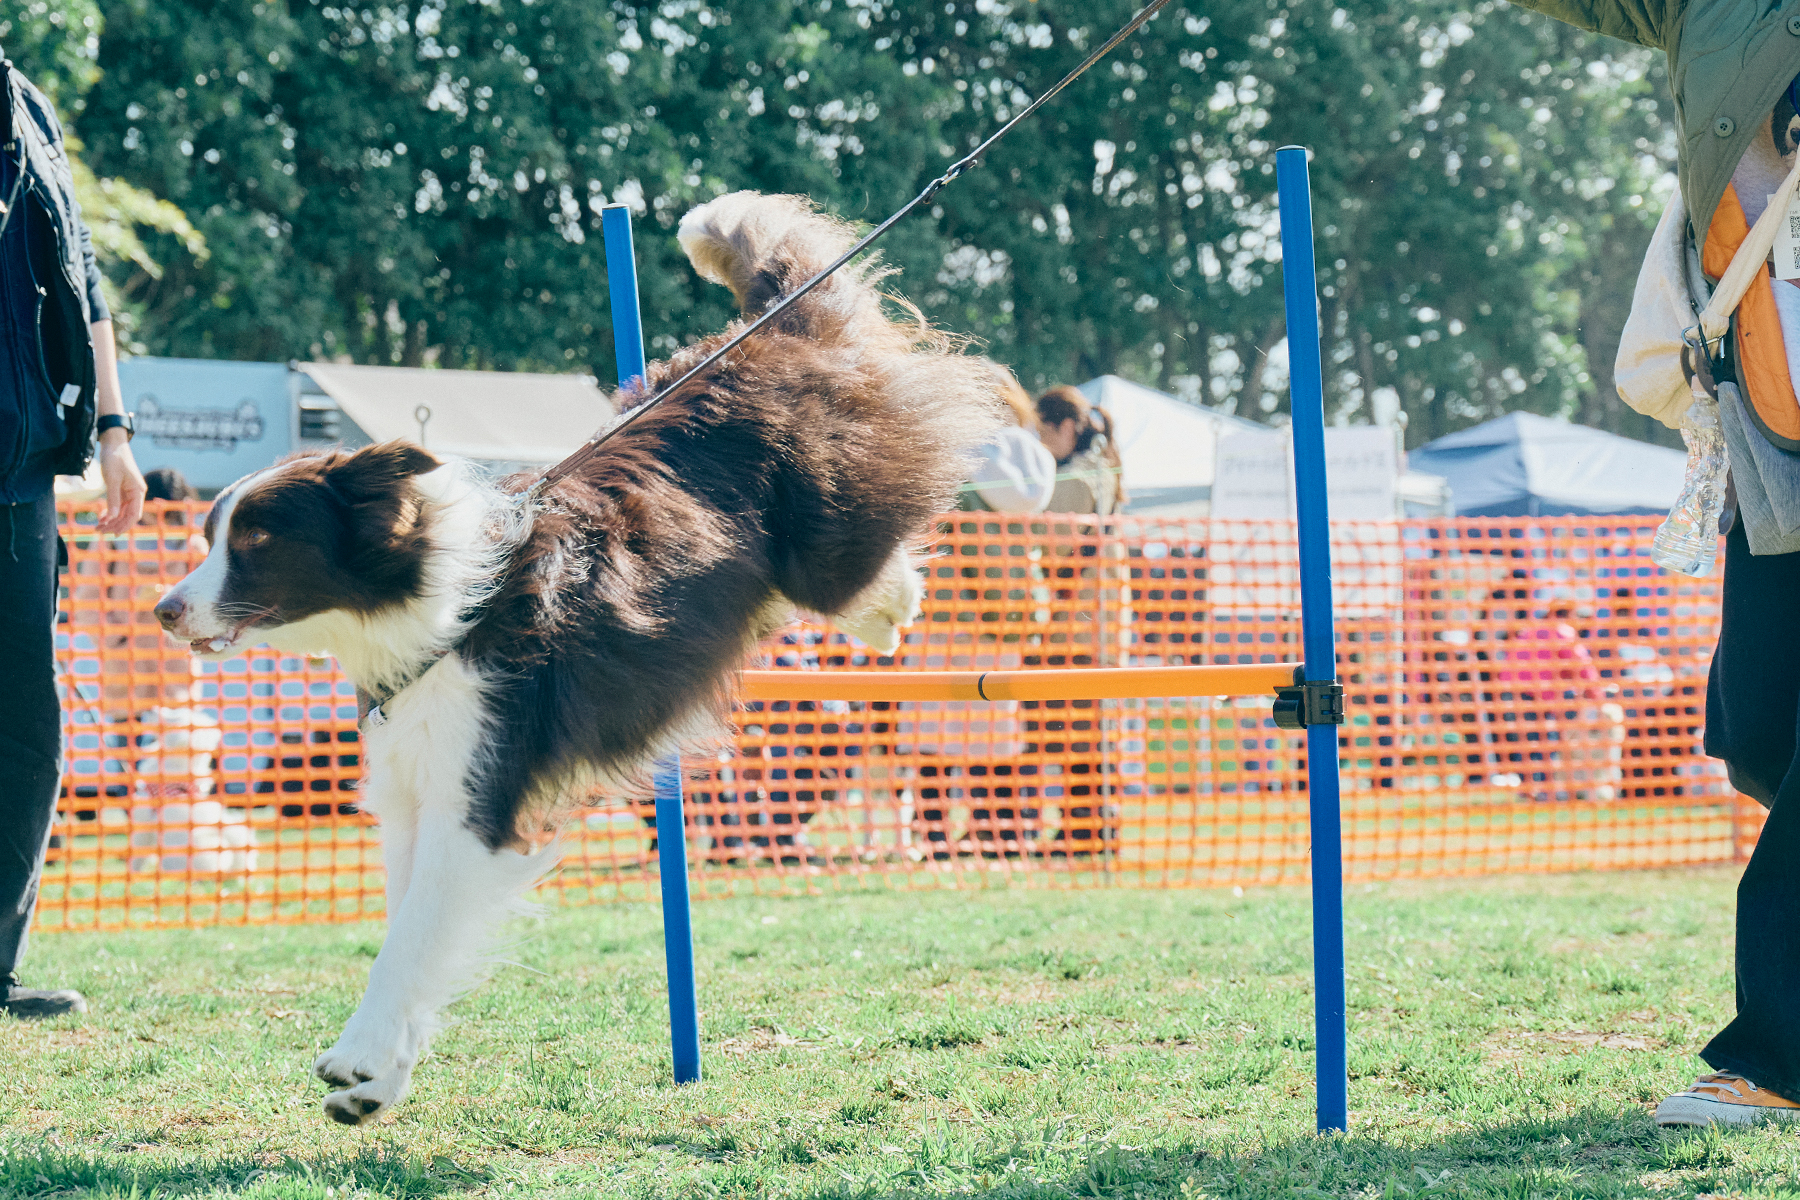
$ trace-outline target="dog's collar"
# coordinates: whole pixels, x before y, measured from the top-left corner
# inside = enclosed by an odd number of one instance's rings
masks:
[[[402,682],[390,689],[366,689],[358,686],[359,729],[365,730],[383,727],[389,719],[384,707],[400,694],[417,682],[444,658],[461,649],[475,625],[486,612],[490,596],[464,610],[459,619],[460,631],[452,641],[432,651],[408,673]]]
[[[359,712],[359,728],[365,731],[382,727],[389,721],[384,707],[424,675],[441,660],[449,655],[460,642],[460,638],[458,643],[443,647],[434,651],[408,675],[404,682],[391,689],[356,689]]]

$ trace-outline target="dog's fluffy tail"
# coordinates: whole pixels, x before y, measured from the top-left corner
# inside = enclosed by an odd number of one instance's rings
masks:
[[[884,374],[886,399],[911,411],[958,457],[998,427],[1001,404],[996,375],[986,361],[963,353],[967,341],[931,327],[917,308],[898,296],[884,297],[902,311],[900,320],[889,319],[879,283],[893,273],[871,254],[842,267],[774,323],[778,332],[855,348],[869,366]],[[849,224],[818,211],[805,197],[744,192],[728,194],[686,213],[677,231],[680,243],[699,275],[732,291],[748,321],[843,254],[857,240]]]
[[[731,289],[746,320],[756,319],[774,302],[824,268],[856,242],[855,233],[847,223],[820,212],[805,197],[743,191],[723,196],[686,213],[679,226],[677,238],[699,275]],[[775,327],[783,332],[827,342],[852,339],[866,344],[871,337],[886,343],[897,333],[908,342],[927,329],[921,316],[915,328],[890,323],[882,311],[878,282],[892,273],[872,254],[844,266],[785,313]]]

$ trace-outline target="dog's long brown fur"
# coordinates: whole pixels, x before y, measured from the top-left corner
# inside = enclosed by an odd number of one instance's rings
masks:
[[[999,403],[991,370],[905,305],[901,321],[889,318],[876,285],[883,273],[867,264],[850,264],[719,364],[621,433],[583,470],[553,487],[461,653],[488,673],[494,741],[476,784],[469,823],[493,847],[542,822],[541,803],[587,775],[631,772],[694,716],[717,709],[726,684],[753,640],[766,633],[771,609],[785,603],[828,615],[844,612],[931,516],[949,506],[967,469],[965,452],[997,422]],[[691,212],[680,228],[684,246],[700,273],[733,289],[749,319],[843,251],[852,233],[799,198],[738,193]],[[650,366],[647,383],[617,395],[627,411],[710,352],[731,330]],[[523,489],[533,477],[520,476],[507,489]]]

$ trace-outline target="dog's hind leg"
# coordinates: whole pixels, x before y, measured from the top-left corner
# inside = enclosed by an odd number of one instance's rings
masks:
[[[920,576],[905,548],[894,550],[873,582],[837,612],[825,614],[837,629],[855,636],[881,655],[892,655],[902,642],[902,629],[919,616],[923,597],[923,587]]]

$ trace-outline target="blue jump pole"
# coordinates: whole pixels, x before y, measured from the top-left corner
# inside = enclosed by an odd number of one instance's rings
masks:
[[[1307,153],[1304,147],[1288,146],[1277,150],[1276,169],[1280,216],[1295,472],[1305,679],[1308,683],[1336,681],[1320,341]],[[1315,985],[1317,1125],[1320,1132],[1348,1129],[1346,994],[1343,937],[1343,893],[1338,728],[1334,723],[1307,724],[1307,773],[1310,817]]]
[[[681,774],[679,754],[658,761],[654,773],[655,814],[669,994],[673,1075],[676,1083],[698,1082],[701,1077],[698,1019]],[[645,374],[645,358],[629,208],[621,204],[603,208],[602,221],[618,375],[621,386]]]

